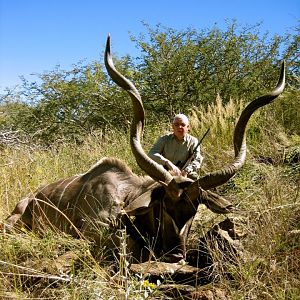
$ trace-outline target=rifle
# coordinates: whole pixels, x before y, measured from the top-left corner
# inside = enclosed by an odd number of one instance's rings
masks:
[[[200,145],[210,130],[210,129],[209,127],[202,137],[198,142],[198,143],[194,149],[191,154],[182,165],[182,167],[180,167],[181,171],[183,171],[190,163],[194,157],[195,153],[196,153],[197,149]],[[179,162],[175,165],[181,165],[181,162]]]

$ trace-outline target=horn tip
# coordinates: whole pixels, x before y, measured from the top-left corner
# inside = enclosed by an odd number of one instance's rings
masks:
[[[107,36],[107,44],[110,44],[110,33],[108,33]]]
[[[108,33],[107,38],[105,50],[105,57],[110,55],[110,50],[111,52],[110,47],[110,33]]]

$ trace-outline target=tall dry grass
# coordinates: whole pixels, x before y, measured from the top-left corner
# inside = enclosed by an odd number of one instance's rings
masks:
[[[142,277],[137,280],[131,280],[129,285],[124,283],[123,277],[128,274],[128,267],[125,262],[115,258],[119,272],[115,271],[116,265],[112,264],[111,253],[104,248],[97,251],[97,262],[91,253],[94,249],[91,243],[83,239],[75,239],[60,232],[46,228],[42,235],[36,233],[28,232],[21,227],[21,231],[11,234],[0,235],[0,299],[8,298],[21,299],[32,298],[43,299],[129,299],[126,294],[137,295],[151,292],[149,285],[145,285]],[[2,179],[0,185],[0,217],[2,222],[6,218],[19,200],[29,193],[34,191],[39,186],[69,176],[87,171],[94,164],[100,159],[105,156],[117,157],[127,162],[134,171],[138,169],[130,151],[129,142],[129,137],[120,132],[112,132],[104,137],[101,133],[95,132],[91,135],[86,137],[85,142],[79,146],[61,142],[46,149],[39,146],[23,145],[17,148],[3,148],[1,153],[0,162],[1,167],[0,172]],[[124,242],[124,237],[120,236],[124,247],[120,251],[120,258],[126,256]],[[58,260],[67,253],[72,253],[72,257],[63,258],[61,266]],[[98,234],[103,234],[103,230]]]
[[[215,260],[220,269],[218,275],[223,277],[222,283],[233,299],[300,299],[300,163],[299,159],[300,149],[300,141],[299,136],[295,135],[288,137],[284,129],[274,117],[271,105],[255,113],[249,122],[247,135],[248,145],[247,162],[240,172],[224,186],[218,189],[225,195],[241,210],[240,214],[231,216],[243,222],[240,224],[245,234],[243,241],[245,256],[237,259],[237,263],[229,266],[218,255],[217,249],[212,249],[212,253],[217,253]],[[221,97],[217,97],[215,105],[211,105],[207,109],[201,108],[194,109],[191,120],[194,135],[201,136],[208,127],[212,129],[201,147],[205,157],[204,171],[210,171],[222,166],[233,158],[232,138],[234,125],[245,104],[244,101],[230,101],[223,106]],[[228,269],[233,277],[228,281],[227,277]]]
[[[284,129],[271,117],[267,108],[256,113],[250,121],[248,133],[248,153],[246,165],[235,177],[217,191],[229,198],[240,210],[240,214],[235,214],[229,217],[239,220],[240,229],[244,232],[242,243],[244,248],[243,255],[237,258],[234,264],[226,262],[217,249],[211,248],[217,267],[217,281],[210,284],[225,289],[231,299],[299,299],[300,273],[300,257],[299,240],[300,220],[299,161],[295,155],[300,152],[300,139],[297,135],[292,138],[286,134]],[[0,236],[0,298],[31,299],[149,299],[165,299],[156,284],[150,283],[142,276],[132,276],[128,271],[124,232],[120,231],[121,246],[119,250],[119,258],[109,259],[106,249],[98,249],[98,260],[91,254],[92,244],[84,239],[75,239],[60,232],[46,230],[43,236],[30,232],[21,232]],[[85,171],[98,160],[104,156],[117,157],[127,162],[135,172],[142,173],[137,167],[130,150],[128,136],[120,132],[112,132],[104,137],[101,132],[96,132],[88,136],[82,145],[74,145],[60,142],[47,149],[33,145],[16,148],[2,148],[0,158],[0,193],[1,197],[0,215],[1,221],[9,214],[18,200],[42,184]],[[206,108],[195,108],[191,117],[192,134],[201,137],[208,127],[212,129],[202,145],[205,161],[202,173],[220,168],[233,158],[232,135],[236,119],[245,105],[244,101],[231,101],[225,105],[218,96],[216,103]],[[144,144],[147,150],[158,135],[164,132],[165,128],[146,129]],[[207,213],[198,216],[202,224],[208,224],[216,219],[216,215]],[[202,235],[203,227],[198,226],[198,235]]]

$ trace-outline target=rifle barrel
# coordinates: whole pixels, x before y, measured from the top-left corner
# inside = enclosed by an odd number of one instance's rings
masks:
[[[184,170],[186,168],[190,161],[193,157],[197,150],[197,149],[200,145],[210,130],[210,128],[208,128],[204,135],[202,137],[198,142],[198,143],[195,148],[194,148],[192,153],[187,159],[183,165],[182,169],[180,170]]]

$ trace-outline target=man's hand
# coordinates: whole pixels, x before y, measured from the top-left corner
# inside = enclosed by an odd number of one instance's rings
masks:
[[[175,165],[170,161],[166,161],[165,164],[166,168],[169,170],[172,175],[178,176],[182,175],[181,172],[181,170]]]
[[[187,177],[187,172],[184,170],[181,171],[181,176],[186,177]]]

